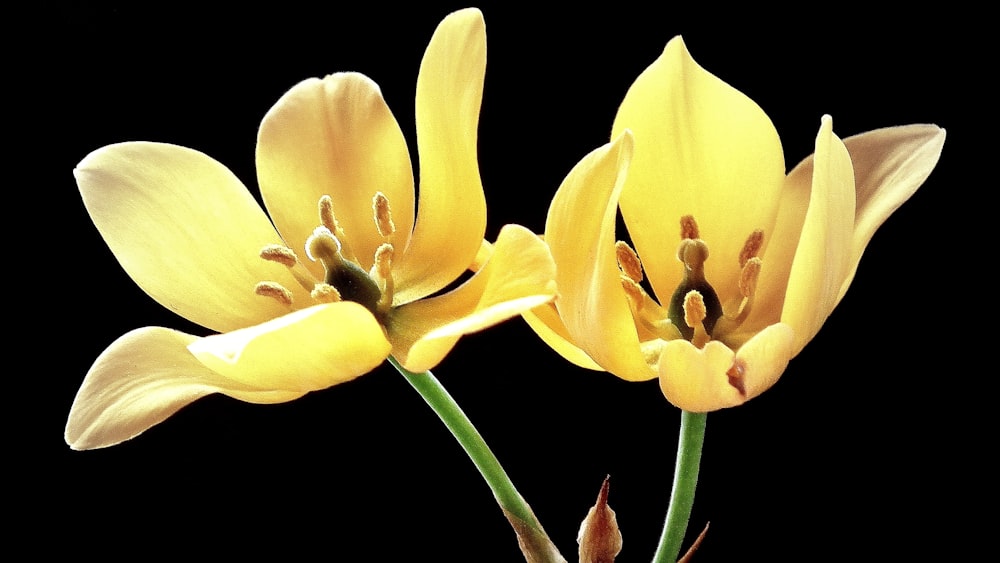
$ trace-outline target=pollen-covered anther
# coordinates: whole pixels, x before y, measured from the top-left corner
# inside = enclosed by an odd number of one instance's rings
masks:
[[[296,254],[291,249],[284,246],[276,245],[268,245],[261,249],[259,254],[260,258],[269,261],[279,263],[289,268],[293,268],[297,264],[298,260]]]
[[[378,247],[375,253],[374,262],[369,275],[376,281],[382,293],[379,303],[379,307],[383,308],[387,308],[391,306],[394,291],[394,287],[392,275],[392,263],[394,256],[394,248],[392,244],[384,243]]]
[[[620,278],[621,283],[626,295],[635,311],[641,311],[646,297],[645,293],[641,286],[633,279],[623,274]]]
[[[351,248],[347,245],[345,232],[340,224],[337,220],[333,210],[333,199],[328,195],[324,195],[319,198],[318,207],[320,224],[335,236],[340,244],[341,252],[348,260],[356,261],[356,257]]]
[[[763,230],[757,229],[752,232],[745,242],[739,256],[739,263],[741,268],[745,267],[749,260],[757,256],[763,244],[763,239],[764,235]]]
[[[641,282],[643,279],[643,272],[641,262],[636,252],[624,241],[617,241],[615,246],[617,262],[623,274],[635,282]]]
[[[383,192],[376,192],[373,198],[372,206],[375,223],[378,231],[381,236],[387,238],[394,234],[395,230],[388,199]]]
[[[287,306],[291,306],[293,302],[293,293],[279,283],[267,281],[262,281],[257,284],[254,289],[255,294],[271,298]]]
[[[316,301],[322,303],[331,303],[341,301],[341,293],[333,286],[326,283],[316,283],[310,293],[311,297]]]
[[[711,339],[704,326],[704,322],[707,316],[707,308],[703,297],[701,293],[695,290],[690,290],[685,296],[683,305],[684,319],[685,324],[695,330],[691,341],[696,347],[701,348]]]
[[[700,239],[698,226],[693,216],[691,215],[684,215],[680,221],[681,229],[680,233],[681,239]]]
[[[762,260],[756,256],[746,261],[742,268],[739,283],[739,288],[742,295],[747,298],[752,297],[755,293],[762,265]]]

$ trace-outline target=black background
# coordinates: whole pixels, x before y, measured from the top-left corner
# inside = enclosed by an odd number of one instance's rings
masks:
[[[205,335],[205,331],[163,310],[128,279],[93,228],[75,188],[71,168],[91,150],[119,141],[153,140],[193,147],[218,159],[256,191],[253,150],[259,120],[284,91],[303,78],[356,69],[377,81],[413,148],[413,91],[420,58],[437,21],[460,4],[398,9],[376,3],[312,11],[291,2],[225,13],[178,5],[68,4],[25,20],[33,29],[12,109],[28,126],[19,144],[36,172],[13,191],[28,196],[15,238],[35,260],[10,296],[41,311],[26,317],[10,353],[31,360],[12,370],[14,426],[17,476],[11,487],[23,529],[46,530],[83,553],[144,559],[142,550],[337,560],[519,561],[515,538],[471,463],[419,397],[388,364],[350,383],[285,404],[260,407],[217,395],[201,400],[133,441],[101,451],[71,452],[61,439],[65,417],[88,366],[113,339],[138,326],[161,325]],[[889,125],[930,122],[950,129],[941,163],[922,189],[874,237],[846,299],[773,389],[744,406],[710,415],[702,471],[689,538],[710,519],[712,530],[695,561],[880,559],[901,556],[948,559],[978,537],[969,514],[992,493],[979,479],[981,452],[996,449],[976,406],[995,370],[976,366],[977,323],[967,319],[992,301],[968,257],[992,240],[970,211],[996,183],[968,153],[991,118],[981,105],[975,30],[942,14],[908,14],[906,23],[857,9],[825,14],[675,13],[664,7],[641,9],[625,1],[597,10],[548,11],[536,4],[483,6],[488,36],[487,74],[479,137],[491,239],[509,221],[541,232],[548,203],[563,176],[583,155],[606,141],[616,108],[630,83],[675,34],[683,34],[695,60],[760,103],[781,133],[788,169],[810,153],[822,113],[831,114],[841,137]],[[679,413],[664,400],[655,382],[636,384],[572,367],[546,348],[519,319],[465,339],[434,371],[473,419],[564,554],[575,561],[575,534],[606,473],[625,543],[619,562],[648,561],[653,554],[668,501]]]

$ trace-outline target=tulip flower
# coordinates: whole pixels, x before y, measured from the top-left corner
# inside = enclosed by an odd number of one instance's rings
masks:
[[[551,202],[544,235],[553,252],[560,294],[556,301],[524,316],[547,344],[573,363],[635,381],[657,378],[668,401],[688,412],[702,413],[742,404],[774,385],[790,361],[817,333],[852,283],[859,260],[875,231],[927,178],[939,158],[946,132],[934,125],[912,125],[874,130],[842,140],[834,134],[831,117],[823,116],[813,154],[786,175],[782,147],[773,123],[756,103],[697,64],[677,37],[630,87],[615,118],[611,143],[589,154],[566,178]],[[619,208],[634,247],[615,238],[616,214]]]
[[[470,8],[447,16],[433,35],[422,62],[416,87],[416,122],[421,176],[418,203],[407,144],[377,85],[361,74],[343,73],[303,81],[287,92],[265,116],[259,130],[256,154],[258,182],[269,217],[237,177],[218,162],[195,150],[167,144],[132,142],[107,146],[86,156],[74,172],[88,213],[122,267],[145,292],[170,310],[219,334],[200,337],[161,327],[140,328],[119,338],[95,361],[74,401],[64,436],[74,449],[102,448],[132,438],[202,396],[216,392],[253,403],[278,403],[358,377],[379,365],[391,354],[407,371],[424,372],[442,360],[461,335],[487,327],[554,298],[553,265],[546,244],[522,227],[510,225],[501,230],[486,264],[476,258],[484,242],[487,209],[477,163],[477,128],[485,70],[485,30],[481,12]],[[476,274],[451,291],[442,292],[474,266]]]

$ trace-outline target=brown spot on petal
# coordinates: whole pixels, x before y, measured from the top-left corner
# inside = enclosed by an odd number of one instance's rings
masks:
[[[728,379],[728,383],[738,391],[742,397],[746,398],[746,393],[744,377],[746,369],[746,365],[744,360],[737,358],[726,373]]]

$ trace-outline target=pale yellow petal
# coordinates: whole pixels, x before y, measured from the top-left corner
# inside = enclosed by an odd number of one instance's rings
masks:
[[[420,173],[418,213],[411,243],[393,268],[396,285],[394,304],[403,304],[436,292],[453,281],[472,264],[480,248],[486,224],[486,209],[477,156],[477,127],[483,91],[486,55],[485,27],[481,13],[474,8],[451,13],[439,25],[428,46],[421,64],[416,93],[416,120]]]
[[[247,386],[301,393],[323,389],[355,378],[372,370],[388,357],[390,346],[380,325],[369,311],[357,303],[344,301],[304,309],[247,329],[206,337],[190,344],[189,351],[210,369]]]
[[[293,291],[296,303],[309,303],[308,295],[283,266],[259,259],[261,247],[282,242],[263,211],[244,186],[226,167],[200,152],[174,145],[140,142],[109,145],[90,154],[73,170],[89,215],[122,266],[137,284],[163,306],[194,322],[220,332],[253,325],[289,311],[276,301],[253,294],[256,283],[266,280],[278,282]]]
[[[494,246],[492,255],[482,268],[468,281],[454,290],[442,295],[417,301],[395,309],[388,324],[390,340],[393,344],[393,355],[410,371],[421,372],[432,368],[444,358],[461,336],[484,329],[552,300],[555,296],[555,268],[548,248],[537,235],[518,225],[507,225],[502,229]]]
[[[545,229],[545,239],[551,248],[557,269],[556,277],[560,295],[556,302],[559,313],[572,342],[606,370],[626,380],[646,380],[655,377],[655,372],[646,362],[642,354],[635,324],[620,279],[615,250],[615,228],[617,204],[628,168],[633,146],[631,134],[627,131],[612,142],[590,153],[573,168],[556,193],[550,206]]]
[[[387,106],[377,85],[367,77],[356,73],[339,73],[320,79],[312,78],[299,83],[281,97],[265,116],[259,130],[256,157],[261,192],[272,219],[286,241],[297,252],[303,252],[305,241],[319,223],[317,205],[321,195],[332,197],[334,213],[361,265],[370,269],[376,248],[385,241],[378,234],[373,217],[372,198],[379,190],[388,197],[396,230],[395,244],[404,247],[413,225],[414,201],[413,171],[406,143],[398,124]],[[322,266],[313,262],[308,266],[318,275],[322,275]]]
[[[791,326],[795,332],[795,355],[799,352],[816,334],[837,303],[841,286],[852,268],[852,242],[855,211],[855,184],[851,159],[843,143],[832,131],[832,119],[824,115],[816,142],[812,186],[809,204],[788,279],[788,284],[780,321]]]
[[[261,389],[230,380],[208,369],[188,351],[187,346],[197,341],[198,337],[159,327],[147,327],[132,331],[117,340],[99,356],[85,378],[71,409],[65,432],[65,440],[72,448],[80,450],[107,447],[132,438],[164,420],[186,405],[208,394],[223,393],[248,402],[271,403],[290,401],[301,396],[302,392]]]
[[[927,178],[938,162],[945,139],[945,130],[933,125],[910,125],[880,129],[849,137],[844,141],[853,163],[856,184],[857,206],[851,250],[851,268],[841,286],[837,302],[843,297],[853,279],[859,261],[867,245],[876,231],[890,215],[912,195]]]
[[[597,364],[582,350],[572,342],[572,338],[559,316],[558,310],[553,302],[541,306],[522,313],[522,317],[533,331],[552,349],[565,359],[576,365],[587,369],[604,371],[602,367]]]
[[[719,341],[709,341],[702,350],[685,340],[674,340],[666,343],[660,356],[659,368],[661,389],[668,400],[677,407],[692,412],[707,412],[739,405],[759,395],[771,387],[780,378],[792,356],[794,336],[792,329],[785,324],[775,324],[763,330],[748,341],[735,353]]]
[[[739,253],[747,237],[756,229],[764,229],[766,244],[776,214],[785,171],[781,143],[772,122],[756,103],[695,63],[679,36],[668,43],[662,55],[636,79],[621,104],[612,131],[613,137],[630,128],[635,138],[635,151],[621,200],[622,215],[655,292],[661,300],[669,299],[684,273],[675,255],[681,216],[693,214],[711,251],[705,272],[724,303],[738,292]]]

